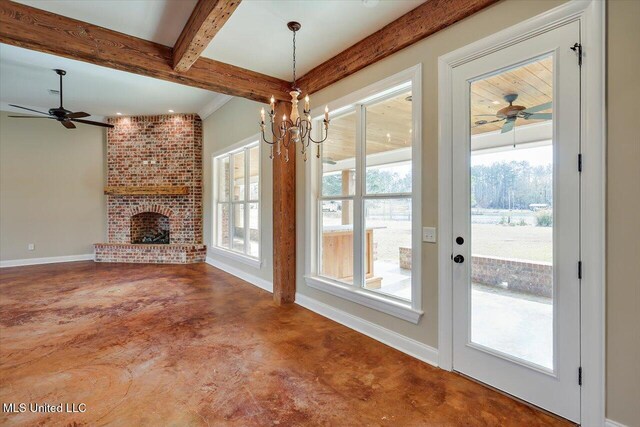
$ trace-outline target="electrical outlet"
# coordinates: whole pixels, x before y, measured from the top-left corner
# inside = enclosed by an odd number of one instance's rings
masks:
[[[30,251],[31,251],[35,250],[35,246],[34,243],[30,243],[27,245],[27,249]]]
[[[423,242],[436,243],[436,228],[434,227],[423,227],[423,232],[422,239],[423,237]]]

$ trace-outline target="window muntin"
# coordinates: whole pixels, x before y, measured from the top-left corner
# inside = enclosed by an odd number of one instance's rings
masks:
[[[258,142],[254,142],[239,149],[220,155],[214,159],[214,174],[216,181],[214,199],[215,208],[214,229],[214,245],[219,248],[227,250],[258,259],[260,255],[260,211],[259,207],[260,183],[260,151]]]
[[[318,229],[317,272],[318,276],[403,301],[412,301],[413,286],[411,273],[413,222],[412,213],[413,145],[411,84],[406,83],[344,110],[340,116],[333,118],[331,135],[322,146],[322,165],[319,169],[320,193],[318,200]],[[351,252],[344,250],[349,245]]]

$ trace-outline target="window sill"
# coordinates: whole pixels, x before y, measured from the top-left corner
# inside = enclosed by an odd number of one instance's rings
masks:
[[[374,294],[365,290],[345,285],[315,276],[305,276],[305,281],[308,286],[339,297],[356,303],[379,311],[415,324],[417,324],[424,312],[411,307],[411,303],[403,303],[381,295]]]
[[[262,261],[260,259],[251,257],[243,254],[222,248],[213,246],[210,249],[211,252],[216,255],[220,255],[227,258],[244,264],[257,269],[260,269],[262,265]]]

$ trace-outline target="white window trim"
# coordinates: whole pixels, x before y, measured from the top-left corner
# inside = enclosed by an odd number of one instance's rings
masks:
[[[255,268],[261,268],[263,256],[262,243],[262,198],[263,190],[262,167],[262,144],[260,144],[260,136],[257,134],[212,154],[211,158],[212,164],[212,222],[211,227],[212,245],[210,249],[211,252],[242,263]],[[258,243],[259,247],[258,256],[254,257],[242,252],[228,248],[218,246],[217,241],[217,229],[218,213],[217,209],[218,199],[218,172],[216,164],[219,157],[230,156],[230,169],[232,166],[232,155],[244,150],[249,147],[257,146],[259,150],[258,158],[259,164],[258,213]],[[249,186],[245,185],[245,200],[237,203],[242,203],[246,206],[250,203],[256,203],[256,200],[248,200]],[[245,209],[245,224],[249,228],[248,214],[249,209]],[[245,160],[245,176],[248,176],[249,162]],[[234,201],[224,202],[229,204],[231,217]],[[232,197],[231,190],[229,194],[230,200]],[[228,236],[231,240],[232,235]]]
[[[422,222],[422,89],[421,85],[422,69],[421,63],[410,68],[334,101],[329,103],[330,108],[336,115],[361,103],[367,103],[386,96],[388,91],[404,83],[411,82],[412,101],[412,194],[412,298],[411,302],[378,293],[356,286],[352,286],[317,275],[319,231],[319,210],[317,202],[320,189],[319,166],[314,154],[306,164],[305,235],[307,242],[305,250],[305,281],[308,286],[404,320],[417,324],[423,314],[422,307],[422,242],[421,238]],[[314,119],[322,117],[324,106],[312,109],[311,115]],[[354,215],[362,215],[362,210],[354,205]],[[355,132],[363,132],[360,128]]]
[[[451,260],[453,237],[451,226],[452,153],[451,78],[453,68],[572,21],[579,20],[584,55],[581,79],[581,151],[584,157],[581,187],[581,257],[583,264],[583,277],[581,285],[581,363],[585,380],[581,388],[581,426],[601,426],[605,424],[605,293],[606,287],[605,260],[606,132],[605,98],[606,78],[606,2],[597,0],[572,0],[546,12],[440,57],[439,62],[439,141],[438,216],[440,240],[439,246],[438,365],[445,370],[453,370],[452,331],[453,309]]]

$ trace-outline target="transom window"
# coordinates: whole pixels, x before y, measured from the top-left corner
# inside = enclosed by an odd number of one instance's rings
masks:
[[[307,284],[361,303],[369,297],[377,301],[389,301],[395,309],[403,306],[417,314],[420,306],[419,295],[420,282],[419,263],[420,210],[419,201],[420,158],[419,153],[420,138],[414,138],[414,127],[419,127],[419,110],[415,111],[413,102],[415,81],[419,75],[415,68],[404,73],[404,82],[396,80],[365,98],[359,101],[338,105],[331,121],[329,137],[321,146],[321,158],[309,169],[315,177],[311,194],[315,202],[315,220],[311,221],[313,260],[308,268]],[[373,93],[369,88],[362,92]]]
[[[260,187],[260,150],[257,141],[214,158],[214,204],[215,208],[214,229],[214,241],[216,247],[234,252],[258,259],[260,255],[260,211],[259,207]]]

